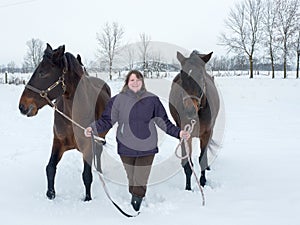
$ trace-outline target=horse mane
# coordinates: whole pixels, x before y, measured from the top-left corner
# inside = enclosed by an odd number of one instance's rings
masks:
[[[62,63],[64,63],[64,67],[66,67],[67,71],[67,75],[65,76],[66,86],[67,84],[67,89],[65,93],[65,96],[73,96],[79,83],[82,77],[84,77],[84,73],[85,74],[83,67],[80,64],[78,60],[74,57],[74,55],[68,52],[64,53],[65,59],[61,60]]]
[[[80,78],[84,75],[84,70],[82,66],[75,56],[72,54],[68,52],[66,52],[65,55],[67,60],[68,66],[67,70],[71,71]]]

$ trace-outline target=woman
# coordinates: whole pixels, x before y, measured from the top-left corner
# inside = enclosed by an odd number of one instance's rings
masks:
[[[141,202],[146,193],[147,184],[151,168],[155,155],[158,151],[157,142],[157,132],[155,124],[168,134],[176,138],[182,138],[186,139],[190,138],[190,134],[171,123],[161,102],[157,96],[151,93],[146,90],[143,76],[138,70],[132,70],[127,74],[122,91],[111,99],[108,103],[100,119],[92,124],[91,126],[86,128],[85,133],[86,137],[91,137],[92,131],[99,133],[109,130],[118,121],[117,133],[116,137],[118,149],[118,153],[122,161],[127,175],[129,187],[129,191],[132,195],[131,204],[137,212],[140,208]]]

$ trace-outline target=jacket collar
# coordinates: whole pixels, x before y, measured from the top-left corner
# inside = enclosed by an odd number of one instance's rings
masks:
[[[143,89],[137,92],[134,92],[128,88],[128,89],[123,92],[125,94],[130,97],[137,99],[139,99],[143,97],[143,95],[147,92],[145,91],[147,90]]]

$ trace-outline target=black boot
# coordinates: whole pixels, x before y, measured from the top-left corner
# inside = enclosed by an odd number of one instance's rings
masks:
[[[135,195],[132,195],[131,204],[133,207],[135,211],[139,211],[143,198]]]

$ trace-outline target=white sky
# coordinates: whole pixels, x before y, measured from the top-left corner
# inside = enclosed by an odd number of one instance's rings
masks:
[[[222,46],[218,46],[218,37],[222,31],[225,31],[224,21],[228,16],[229,11],[237,0],[212,0],[208,1],[194,0],[187,0],[183,1],[175,0],[107,0],[103,1],[97,0],[53,0],[49,1],[45,0],[0,0],[0,22],[1,26],[0,45],[0,65],[5,65],[11,61],[21,65],[26,52],[26,42],[32,38],[38,38],[55,48],[62,44],[66,44],[66,50],[76,55],[78,52],[86,60],[94,60],[97,46],[96,37],[96,32],[100,33],[105,22],[117,22],[124,27],[125,33],[123,41],[131,43],[139,41],[139,34],[143,32],[151,36],[151,41],[160,41],[174,44],[189,50],[197,49],[202,52],[208,52],[213,51],[216,56],[227,53]]]

